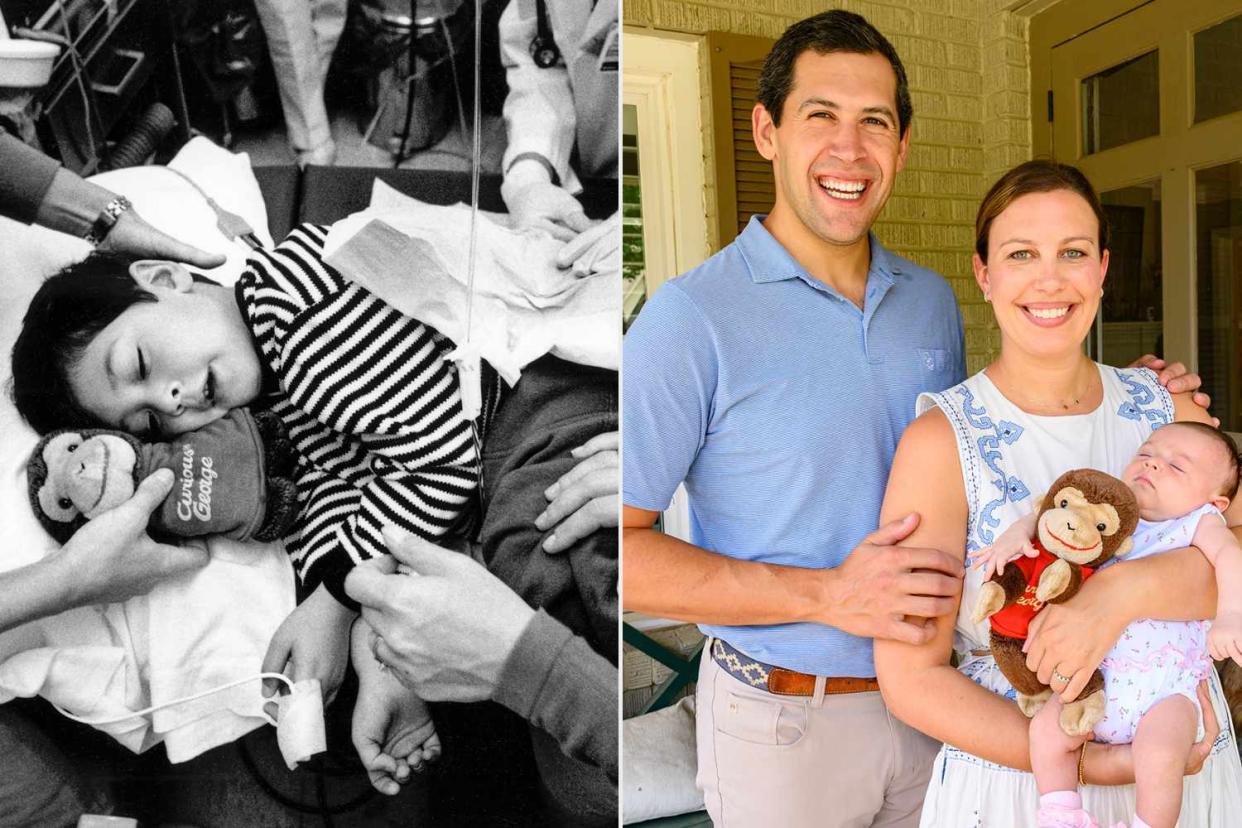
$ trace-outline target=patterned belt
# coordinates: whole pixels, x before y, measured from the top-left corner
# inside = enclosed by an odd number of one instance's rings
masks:
[[[760,662],[748,656],[722,640],[714,639],[712,643],[711,654],[715,662],[737,679],[751,686],[764,689],[773,694],[795,696],[814,696],[817,677]],[[879,691],[878,681],[873,677],[826,677],[824,693],[828,695]]]

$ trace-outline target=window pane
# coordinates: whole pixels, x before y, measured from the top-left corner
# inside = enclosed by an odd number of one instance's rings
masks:
[[[1196,239],[1199,369],[1203,379],[1203,390],[1212,395],[1212,413],[1220,418],[1223,430],[1242,431],[1242,339],[1239,328],[1242,323],[1242,163],[1234,162],[1196,172]]]
[[[622,150],[622,223],[623,327],[627,329],[630,323],[639,311],[646,297],[645,272],[638,148],[636,107],[626,104],[623,108]]]
[[[1159,134],[1160,129],[1158,52],[1153,51],[1082,80],[1083,120],[1083,153],[1090,154]]]
[[[1101,318],[1096,330],[1094,355],[1106,365],[1127,365],[1146,353],[1160,354],[1163,348],[1162,333],[1161,203],[1159,181],[1101,193],[1101,200],[1111,226],[1110,262],[1101,305]]]
[[[1194,39],[1194,67],[1195,123],[1242,109],[1242,85],[1237,81],[1242,75],[1242,15],[1228,20],[1195,34]]]

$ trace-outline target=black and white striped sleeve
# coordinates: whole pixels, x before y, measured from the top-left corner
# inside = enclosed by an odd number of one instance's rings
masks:
[[[343,578],[355,564],[387,552],[379,530],[390,524],[432,540],[446,534],[472,504],[479,477],[479,462],[472,425],[463,412],[457,373],[443,356],[451,345],[428,327],[399,312],[358,285],[346,284],[343,289],[323,291],[288,320],[280,346],[279,378],[291,405],[337,434],[354,436],[369,454],[369,467],[357,506],[334,532],[320,535],[321,541],[304,550],[299,574],[305,583],[324,582],[337,598],[343,596]],[[332,467],[334,458],[318,458],[320,465]],[[308,269],[324,276],[323,270],[308,262]]]

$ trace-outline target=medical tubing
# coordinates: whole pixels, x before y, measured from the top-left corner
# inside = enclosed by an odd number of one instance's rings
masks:
[[[216,693],[252,682],[256,680],[273,679],[284,681],[292,691],[294,683],[281,673],[261,673],[188,696],[149,707],[142,710],[107,719],[89,719],[77,716],[65,710],[58,705],[54,705],[61,714],[73,720],[93,726],[114,724],[134,718],[142,717],[169,707],[197,700]]]
[[[400,144],[397,150],[394,162],[394,169],[399,168],[402,162],[407,157],[407,147],[412,121],[412,115],[415,98],[415,87],[417,64],[416,42],[417,38],[417,0],[410,0],[410,17],[408,51],[408,67],[406,109]]]
[[[114,170],[141,165],[154,151],[176,124],[176,120],[172,111],[162,103],[156,102],[147,108],[134,125],[128,135],[114,147],[111,156],[111,165]]]
[[[472,310],[474,301],[477,230],[479,206],[479,192],[481,149],[480,139],[481,123],[481,107],[480,100],[482,0],[475,0],[474,41],[473,114],[471,201],[468,256],[466,333],[464,346],[468,346],[471,340],[472,318]]]

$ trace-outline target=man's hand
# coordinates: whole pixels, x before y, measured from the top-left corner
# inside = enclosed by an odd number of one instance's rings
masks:
[[[208,562],[208,553],[203,546],[172,546],[153,542],[145,532],[151,514],[164,500],[172,488],[174,477],[170,470],[160,469],[142,481],[132,498],[90,521],[48,560],[64,572],[71,591],[67,608],[97,603],[118,602],[149,591],[162,580],[200,568]]]
[[[481,701],[492,697],[506,660],[533,617],[535,611],[505,585],[471,558],[439,547],[407,533],[385,527],[383,534],[391,553],[408,573],[385,574],[383,568],[368,564],[354,568],[345,581],[346,592],[363,605],[362,616],[379,637],[374,652],[405,684],[429,701]]]
[[[934,628],[925,620],[954,613],[962,584],[963,564],[959,559],[939,550],[895,545],[915,531],[919,521],[918,515],[913,513],[873,531],[834,571],[831,606],[825,608],[824,622],[857,636],[890,639],[915,644],[927,643],[934,634]]]
[[[225,255],[209,253],[181,242],[150,225],[135,210],[131,209],[120,215],[115,225],[99,246],[100,250],[124,255],[134,258],[146,258],[176,261],[202,268],[215,268],[227,261]]]
[[[581,205],[570,193],[552,182],[547,170],[536,160],[524,159],[514,164],[502,183],[501,193],[516,231],[543,230],[558,240],[568,242],[592,227],[593,223],[585,214]]]
[[[313,678],[320,680],[325,706],[331,702],[343,679],[348,659],[350,625],[357,616],[338,602],[321,584],[305,601],[294,609],[276,631],[270,643],[262,665],[262,672],[281,672],[296,682]]]
[[[1185,365],[1180,362],[1167,363],[1166,361],[1151,354],[1145,354],[1128,367],[1144,367],[1156,372],[1160,383],[1171,394],[1193,392],[1193,402],[1205,410],[1209,409],[1211,399],[1209,395],[1197,390],[1202,384],[1200,375],[1188,373]],[[1219,418],[1212,417],[1214,425],[1219,428]]]
[[[543,531],[554,529],[542,543],[545,552],[555,554],[567,549],[579,540],[600,529],[617,527],[619,522],[619,431],[598,435],[570,453],[580,462],[545,491],[545,497],[552,502],[535,521],[536,527]]]

